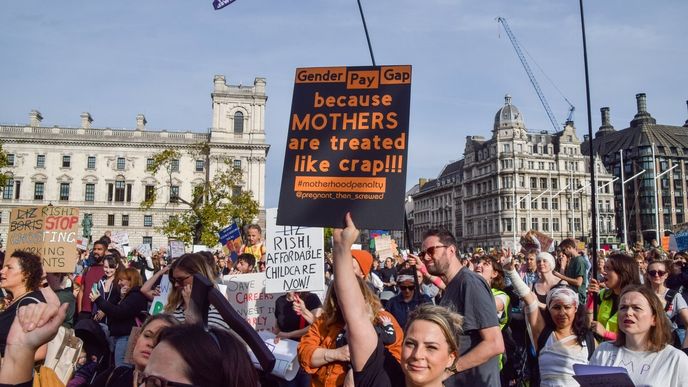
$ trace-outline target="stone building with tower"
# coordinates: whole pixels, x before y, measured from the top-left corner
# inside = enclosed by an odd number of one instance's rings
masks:
[[[624,229],[629,244],[637,242],[648,243],[655,239],[661,242],[661,237],[670,232],[672,225],[686,222],[686,211],[688,201],[688,119],[682,126],[674,125],[658,124],[649,112],[646,93],[638,93],[636,97],[637,112],[626,128],[617,131],[611,123],[609,106],[601,108],[601,117],[602,123],[595,135],[592,143],[594,152],[602,157],[605,164],[618,179],[614,186],[617,227],[620,237],[624,240]],[[587,143],[582,149],[588,150]],[[621,184],[622,179],[628,183]]]
[[[183,132],[148,129],[145,115],[136,115],[136,127],[131,129],[117,129],[94,126],[94,117],[89,113],[82,113],[80,127],[45,126],[40,111],[31,110],[27,125],[0,125],[0,137],[10,162],[2,171],[8,178],[0,199],[0,236],[6,239],[10,212],[15,207],[49,204],[78,207],[82,217],[89,217],[92,224],[92,237],[98,237],[108,230],[126,230],[131,244],[149,243],[155,246],[167,245],[168,239],[155,230],[164,220],[187,208],[171,199],[176,196],[190,197],[195,186],[202,184],[217,171],[218,163],[207,163],[204,157],[192,157],[185,152],[196,144],[208,142],[212,161],[215,154],[231,160],[232,167],[243,171],[243,180],[234,188],[235,192],[251,191],[260,208],[260,218],[255,221],[264,221],[264,211],[266,160],[269,148],[265,138],[266,80],[256,77],[252,86],[228,85],[223,75],[215,75],[211,94],[212,106],[212,127],[200,131],[195,128]],[[162,173],[154,175],[146,170],[154,153],[170,148],[181,151],[183,156],[172,165],[174,172],[170,183]],[[149,210],[141,211],[140,204],[155,187],[162,187],[164,191],[158,191],[157,201]]]
[[[527,130],[522,112],[511,102],[511,97],[506,95],[504,105],[495,113],[491,139],[480,136],[467,136],[462,160],[448,165],[438,178],[427,183],[413,197],[415,205],[414,234],[420,235],[429,228],[440,226],[454,231],[463,249],[511,247],[515,245],[522,234],[532,229],[539,230],[559,241],[571,236],[588,242],[592,225],[590,167],[589,159],[581,150],[581,142],[571,121],[567,122],[562,130],[556,133]],[[614,214],[613,176],[609,173],[600,159],[596,158],[594,165],[597,174],[595,184],[597,188],[599,245],[616,244],[616,229]],[[421,201],[428,203],[427,209],[420,205]],[[445,173],[448,168],[454,172]],[[426,212],[419,217],[419,212]]]

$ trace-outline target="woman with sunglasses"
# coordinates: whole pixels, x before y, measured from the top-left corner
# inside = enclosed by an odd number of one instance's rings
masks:
[[[620,293],[619,310],[619,331],[615,341],[602,343],[596,350],[590,361],[592,365],[612,366],[625,368],[634,385],[639,387],[652,386],[688,386],[688,357],[679,350],[669,345],[671,341],[671,328],[668,321],[665,317],[661,301],[650,288],[640,285],[629,285]]]
[[[668,319],[671,323],[673,333],[678,327],[677,322],[680,319],[684,326],[688,326],[688,305],[683,297],[679,292],[668,289],[665,285],[666,280],[668,276],[668,266],[672,261],[653,261],[648,266],[645,276],[645,281],[644,285],[653,290],[662,303]],[[688,343],[684,337],[682,342],[674,342],[675,345],[682,348],[688,348]],[[676,341],[680,338],[675,338]]]
[[[588,291],[598,298],[597,320],[592,322],[591,329],[598,337],[606,341],[612,341],[616,338],[616,334],[618,330],[618,309],[619,295],[624,287],[632,284],[636,285],[640,285],[639,269],[635,259],[631,256],[624,253],[617,252],[610,255],[605,263],[602,282],[606,288],[602,289],[600,284],[596,279],[591,279]],[[592,304],[589,300],[589,314],[592,315]]]
[[[214,282],[214,271],[202,255],[193,253],[187,253],[173,261],[169,270],[169,276],[170,282],[173,286],[169,293],[167,305],[165,307],[165,312],[173,314],[181,323],[196,323],[201,322],[201,319],[193,309],[189,307],[194,274],[200,274],[206,277],[210,282]],[[222,318],[218,311],[211,305],[208,312],[208,326],[229,330],[229,326]]]
[[[545,302],[546,310],[549,320],[545,319],[540,311],[538,297],[523,281],[514,269],[509,256],[507,256],[504,268],[507,277],[511,279],[516,294],[524,301],[526,314],[533,345],[538,355],[536,359],[539,372],[540,386],[579,386],[573,378],[574,373],[573,364],[587,364],[594,350],[594,338],[587,328],[586,319],[586,310],[584,305],[579,305],[579,298],[576,292],[564,284],[555,286],[547,292]],[[531,384],[538,385],[537,380],[531,380]]]
[[[385,309],[394,316],[401,327],[405,327],[410,313],[420,305],[433,302],[429,297],[422,293],[416,296],[417,289],[416,288],[412,270],[403,270],[398,273],[395,281],[399,289],[399,293],[387,301]]]

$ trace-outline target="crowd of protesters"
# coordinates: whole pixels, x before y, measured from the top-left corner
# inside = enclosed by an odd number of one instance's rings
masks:
[[[219,251],[185,254],[171,259],[167,249],[124,255],[107,234],[93,243],[91,251],[81,251],[75,274],[44,274],[39,256],[19,250],[4,258],[0,278],[3,298],[0,316],[0,386],[31,386],[35,366],[45,359],[47,344],[61,325],[73,329],[85,344],[68,386],[336,386],[576,386],[574,364],[624,367],[635,386],[688,386],[688,339],[685,333],[688,317],[688,254],[664,251],[654,242],[647,249],[637,243],[629,252],[600,250],[596,263],[577,240],[565,239],[545,252],[531,232],[522,237],[522,251],[477,249],[462,254],[454,236],[445,230],[429,230],[424,236],[420,253],[379,258],[367,251],[351,249],[359,234],[352,219],[347,215],[345,229],[334,229],[333,250],[326,257],[324,276],[328,287],[324,295],[306,292],[289,292],[275,299],[273,341],[296,340],[299,370],[291,381],[255,369],[244,341],[212,304],[203,312],[191,299],[196,275],[218,285],[224,276],[265,271],[265,250],[259,225],[246,228],[247,242],[233,259]],[[171,285],[163,312],[149,317],[150,302],[159,294],[164,275]]]

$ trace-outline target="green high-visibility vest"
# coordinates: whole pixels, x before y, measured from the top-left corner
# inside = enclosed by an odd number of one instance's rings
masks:
[[[613,311],[613,302],[612,298],[605,298],[606,293],[612,290],[607,289],[601,289],[600,294],[601,302],[598,309],[597,317],[597,321],[603,325],[607,331],[614,332],[618,332],[618,311]]]

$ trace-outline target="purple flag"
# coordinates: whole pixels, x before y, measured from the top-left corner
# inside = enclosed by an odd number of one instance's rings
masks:
[[[215,10],[219,10],[230,4],[234,2],[236,0],[214,0],[213,3],[214,8]]]

